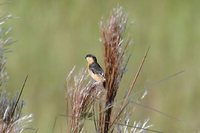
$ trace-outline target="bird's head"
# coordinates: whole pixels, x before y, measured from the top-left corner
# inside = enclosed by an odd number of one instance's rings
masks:
[[[87,54],[85,57],[86,61],[87,59],[88,64],[96,63],[97,61],[96,57],[95,56],[91,54]]]

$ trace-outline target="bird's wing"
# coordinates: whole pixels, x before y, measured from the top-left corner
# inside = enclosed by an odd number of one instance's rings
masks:
[[[102,76],[105,77],[104,72],[100,65],[96,63],[94,63],[90,65],[89,68],[94,74],[97,74]]]

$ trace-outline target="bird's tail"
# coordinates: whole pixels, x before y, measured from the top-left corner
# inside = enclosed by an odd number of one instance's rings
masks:
[[[107,80],[103,81],[103,86],[105,89],[106,85],[106,81]]]

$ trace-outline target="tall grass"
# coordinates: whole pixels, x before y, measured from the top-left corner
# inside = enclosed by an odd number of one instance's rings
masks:
[[[100,84],[88,80],[87,74],[85,70],[83,70],[78,74],[76,76],[76,71],[74,67],[69,74],[66,81],[66,91],[67,109],[68,121],[70,124],[70,129],[66,132],[71,132],[75,133],[84,132],[84,127],[85,121],[89,119],[94,121],[94,126],[95,132],[101,133],[116,132],[120,133],[124,132],[139,133],[145,132],[148,130],[153,132],[153,130],[147,129],[152,126],[148,124],[149,120],[144,121],[143,123],[131,121],[132,109],[134,107],[130,106],[129,101],[130,95],[133,89],[143,65],[147,55],[148,51],[144,57],[133,81],[127,91],[123,100],[116,100],[116,95],[120,88],[119,87],[126,69],[129,57],[127,54],[127,49],[129,46],[130,41],[126,41],[124,38],[124,33],[126,28],[128,17],[123,8],[118,6],[112,10],[110,16],[108,20],[102,21],[100,27],[101,39],[104,49],[103,54],[104,60],[106,81],[104,87]],[[134,124],[129,125],[132,122]]]
[[[14,97],[12,98],[7,94],[9,94],[7,91],[7,86],[8,76],[6,70],[6,63],[7,59],[6,58],[5,53],[9,51],[8,45],[12,44],[13,43],[12,39],[9,34],[9,33],[11,30],[11,28],[6,29],[4,25],[5,25],[6,21],[12,17],[11,15],[6,15],[8,16],[1,17],[0,20],[0,133],[20,133],[24,130],[26,129],[27,123],[31,121],[32,120],[32,116],[31,114],[29,115],[22,116],[22,110],[24,105],[24,101],[20,99],[25,85],[26,79],[23,85],[20,94],[16,93]]]
[[[127,17],[126,13],[124,13],[122,7],[118,7],[114,9],[113,10],[109,18],[106,22],[102,22],[101,25],[100,30],[101,34],[101,38],[104,48],[104,58],[105,70],[106,80],[105,89],[107,90],[106,99],[105,108],[107,108],[100,117],[103,124],[104,125],[100,125],[100,127],[104,127],[99,130],[102,132],[108,132],[110,128],[112,121],[112,115],[113,105],[117,92],[119,88],[119,85],[123,76],[126,66],[127,62],[125,60],[124,62],[124,57],[128,44],[127,42],[125,47],[124,48],[125,43],[123,39],[123,34],[125,30],[127,22]],[[102,110],[99,111],[102,112]]]

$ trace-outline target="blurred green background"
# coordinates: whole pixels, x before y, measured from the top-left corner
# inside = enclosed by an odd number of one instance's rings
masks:
[[[142,120],[149,117],[154,129],[166,132],[193,132],[199,127],[200,121],[200,107],[199,103],[200,99],[200,36],[200,1],[196,0],[128,0],[124,1],[120,0],[100,0],[16,0],[10,1],[1,1],[7,3],[0,6],[3,13],[10,13],[18,18],[10,20],[8,25],[13,27],[12,37],[18,41],[10,48],[14,51],[8,54],[7,70],[10,77],[9,82],[9,91],[14,92],[19,90],[26,75],[30,75],[23,94],[23,98],[26,103],[24,110],[24,114],[29,113],[34,113],[34,119],[31,126],[39,129],[37,133],[51,133],[55,118],[59,114],[64,114],[66,106],[64,92],[64,85],[66,76],[73,66],[77,65],[77,70],[86,66],[86,62],[84,58],[87,53],[92,53],[96,55],[102,65],[102,46],[99,40],[99,24],[102,17],[106,18],[113,7],[118,5],[123,6],[129,16],[129,20],[126,35],[133,39],[133,45],[129,47],[129,52],[132,55],[128,66],[128,73],[125,74],[119,95],[123,94],[123,90],[127,87],[136,72],[140,62],[148,46],[151,46],[150,52],[142,72],[136,86],[135,91],[145,87],[150,89],[143,103],[175,117],[179,120],[167,117],[154,111],[148,110],[138,105],[133,119]],[[59,118],[56,124],[57,132],[64,132],[65,128],[65,118]],[[174,73],[181,71],[184,70],[184,73],[156,84],[152,87],[148,85],[165,78]],[[24,131],[28,133],[33,131]]]

